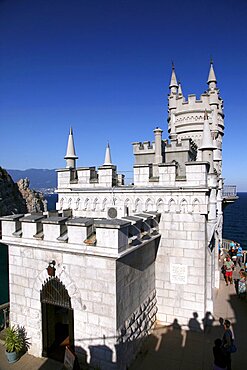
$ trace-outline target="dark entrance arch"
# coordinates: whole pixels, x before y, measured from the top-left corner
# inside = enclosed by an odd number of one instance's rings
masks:
[[[71,306],[71,299],[66,288],[65,287],[58,277],[49,277],[43,284],[40,293],[42,316],[42,356],[52,358],[57,360],[63,362],[64,358],[65,347],[69,346],[73,351],[74,347],[74,329],[73,310]]]

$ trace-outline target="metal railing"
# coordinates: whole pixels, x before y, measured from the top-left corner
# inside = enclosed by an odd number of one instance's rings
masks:
[[[236,185],[225,185],[223,188],[222,193],[223,197],[236,197],[237,195],[237,190]]]
[[[231,244],[231,240],[223,239],[222,240],[222,245],[223,249],[227,251],[231,249],[230,242]]]
[[[222,240],[222,247],[226,254],[231,248],[232,248],[230,244],[232,241],[233,240],[223,239]],[[243,255],[243,261],[246,262],[247,262],[247,251],[245,250],[242,251]]]
[[[2,325],[0,326],[0,330],[3,329],[4,329],[8,326],[9,322],[9,316],[10,304],[8,301],[7,303],[1,304],[0,307],[0,318],[2,315]]]

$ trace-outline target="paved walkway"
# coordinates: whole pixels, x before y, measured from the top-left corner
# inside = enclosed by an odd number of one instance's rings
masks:
[[[142,352],[137,358],[130,370],[212,370],[213,359],[212,350],[214,340],[218,337],[222,338],[223,328],[218,321],[220,317],[231,320],[238,351],[232,355],[232,370],[241,370],[247,368],[246,361],[246,351],[247,347],[246,343],[247,323],[247,302],[240,301],[236,295],[234,285],[226,286],[222,279],[216,299],[216,305],[214,315],[214,321],[207,320],[209,324],[204,331],[187,331],[177,323],[169,327],[158,326],[153,333],[147,340]],[[5,355],[3,346],[0,342],[0,370],[62,370],[63,365],[52,360],[36,358],[30,355],[26,354],[15,364],[8,364]],[[195,326],[199,323],[194,316],[191,323]],[[191,310],[193,314],[193,306]]]
[[[41,358],[37,358],[33,356],[26,354],[19,359],[16,363],[10,364],[8,362],[5,355],[5,350],[2,344],[0,344],[0,370],[60,370],[64,369],[62,364],[57,362],[50,359]]]
[[[231,322],[237,348],[237,352],[232,355],[232,370],[240,370],[247,369],[246,358],[246,353],[247,347],[246,343],[247,327],[247,302],[239,300],[236,294],[234,285],[226,286],[224,280],[220,280],[220,288],[217,295],[215,304],[214,321],[210,320],[210,315],[208,321],[209,325],[203,330],[197,332],[186,330],[177,323],[169,327],[157,327],[152,335],[148,339],[142,352],[131,367],[130,370],[212,370],[213,364],[213,355],[212,350],[215,338],[222,338],[224,330],[219,321],[220,318],[229,319]],[[198,323],[197,319],[192,315],[192,322],[196,328]],[[235,275],[239,276],[236,270]],[[193,314],[193,307],[190,308]]]

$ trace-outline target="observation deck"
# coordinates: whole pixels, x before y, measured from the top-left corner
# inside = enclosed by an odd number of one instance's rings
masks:
[[[236,185],[225,185],[223,188],[222,194],[223,200],[223,208],[230,204],[234,202],[238,199],[237,193],[237,189]]]

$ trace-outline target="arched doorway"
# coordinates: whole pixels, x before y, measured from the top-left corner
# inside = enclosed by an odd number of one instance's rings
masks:
[[[74,346],[74,329],[73,310],[71,307],[71,299],[67,290],[58,277],[51,277],[46,280],[42,286],[42,290],[40,291],[42,315],[42,356],[52,358],[63,363],[64,357],[65,347],[68,346],[73,350]]]

